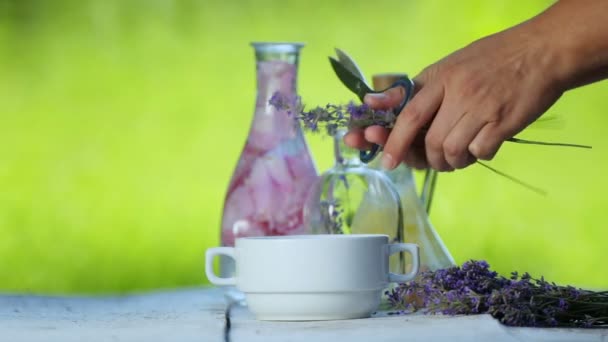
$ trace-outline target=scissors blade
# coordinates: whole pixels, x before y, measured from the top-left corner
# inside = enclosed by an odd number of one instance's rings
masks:
[[[357,96],[363,103],[363,99],[366,94],[373,92],[366,84],[365,82],[355,75],[345,67],[337,60],[331,57],[329,57],[332,67],[334,71],[342,83],[350,90],[357,95]]]
[[[344,67],[356,76],[366,84],[370,88],[369,84],[366,79],[363,73],[356,63],[347,53],[340,49],[334,48],[336,53],[339,61]]]

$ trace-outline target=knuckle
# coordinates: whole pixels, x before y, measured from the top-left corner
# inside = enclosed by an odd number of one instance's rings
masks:
[[[446,155],[446,157],[450,159],[457,160],[461,158],[465,153],[466,152],[466,148],[464,148],[458,144],[454,142],[446,141],[443,145],[443,150]]]
[[[435,152],[441,152],[442,150],[443,145],[442,141],[433,134],[431,133],[430,133],[425,136],[425,145],[428,150]]]
[[[420,124],[423,120],[424,115],[422,111],[418,108],[415,102],[411,102],[405,107],[403,115],[401,116],[404,120],[410,124]]]
[[[486,123],[500,123],[502,120],[501,110],[499,109],[493,109],[495,110],[490,110],[486,111],[481,114],[480,113],[480,118]],[[500,108],[500,105],[496,105],[491,107],[489,108]]]
[[[494,156],[496,151],[490,144],[483,142],[478,142],[480,143],[471,144],[469,147],[469,151],[475,158],[483,160],[489,160],[493,159]]]

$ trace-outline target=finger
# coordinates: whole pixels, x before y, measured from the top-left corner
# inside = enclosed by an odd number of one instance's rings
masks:
[[[453,129],[464,115],[464,111],[456,109],[445,101],[444,101],[433,119],[425,138],[425,142],[426,154],[429,165],[434,169],[440,171],[447,171],[455,168],[447,161],[445,154],[444,147],[445,140]]]
[[[443,150],[447,161],[453,168],[458,169],[466,167],[475,161],[476,157],[470,154],[469,150],[469,146],[483,128],[487,123],[478,116],[467,113],[462,117],[451,131],[445,140],[443,146]]]
[[[468,148],[469,152],[478,159],[487,160],[491,160],[495,155],[506,138],[508,136],[501,132],[500,126],[496,122],[492,122],[485,125],[469,145]]]
[[[394,168],[399,160],[403,159],[408,152],[412,143],[423,126],[433,117],[440,106],[443,98],[443,89],[441,85],[435,86],[427,86],[420,90],[405,107],[398,117],[394,127],[391,132],[385,145],[382,163],[384,168],[389,170]]]
[[[364,99],[364,103],[371,107],[369,108],[380,110],[387,110],[392,109],[398,107],[405,96],[405,89],[402,87],[393,87],[395,88],[390,88],[385,91],[381,93],[370,93],[365,95]]]
[[[381,146],[385,145],[389,135],[389,130],[381,126],[376,125],[368,127],[364,130],[364,138],[369,142],[377,144]]]
[[[363,130],[359,128],[352,128],[344,137],[344,142],[347,146],[361,150],[367,150],[371,148],[372,144],[365,139]]]

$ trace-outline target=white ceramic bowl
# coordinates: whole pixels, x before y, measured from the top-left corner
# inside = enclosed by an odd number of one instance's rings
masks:
[[[234,247],[221,247],[208,249],[206,256],[206,271],[208,279],[215,285],[234,285],[245,294],[249,309],[261,320],[331,320],[369,317],[379,306],[383,290],[392,282],[405,282],[414,278],[418,271],[419,263],[418,246],[411,244],[390,244],[387,235],[300,235],[294,236],[243,238],[237,239]],[[406,274],[397,274],[389,273],[388,262],[390,255],[402,251],[409,252],[412,256],[412,270]],[[223,255],[234,259],[236,266],[236,276],[231,278],[219,278],[213,272],[213,258],[217,255]]]

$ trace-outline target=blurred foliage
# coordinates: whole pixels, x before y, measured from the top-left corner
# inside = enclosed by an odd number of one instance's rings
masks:
[[[56,0],[0,0],[0,290],[12,292],[59,293],[95,293],[137,291],[146,289],[204,284],[203,250],[218,244],[220,218],[224,193],[248,131],[255,99],[255,67],[250,41],[299,41],[307,44],[302,53],[299,90],[307,104],[348,101],[354,97],[336,80],[325,58],[338,46],[352,54],[367,73],[403,71],[415,74],[425,66],[472,41],[529,18],[550,5],[551,1],[388,1],[290,1]],[[605,133],[608,81],[568,92],[550,112],[564,118],[558,128],[528,129],[521,137],[592,144],[592,151],[505,144],[491,165],[550,191],[544,198],[477,166],[440,176],[432,220],[458,262],[486,258],[500,272],[527,271],[558,282],[594,287],[608,287],[605,261],[608,239],[602,215],[605,205],[608,139]],[[321,172],[331,166],[331,139],[307,136]]]

